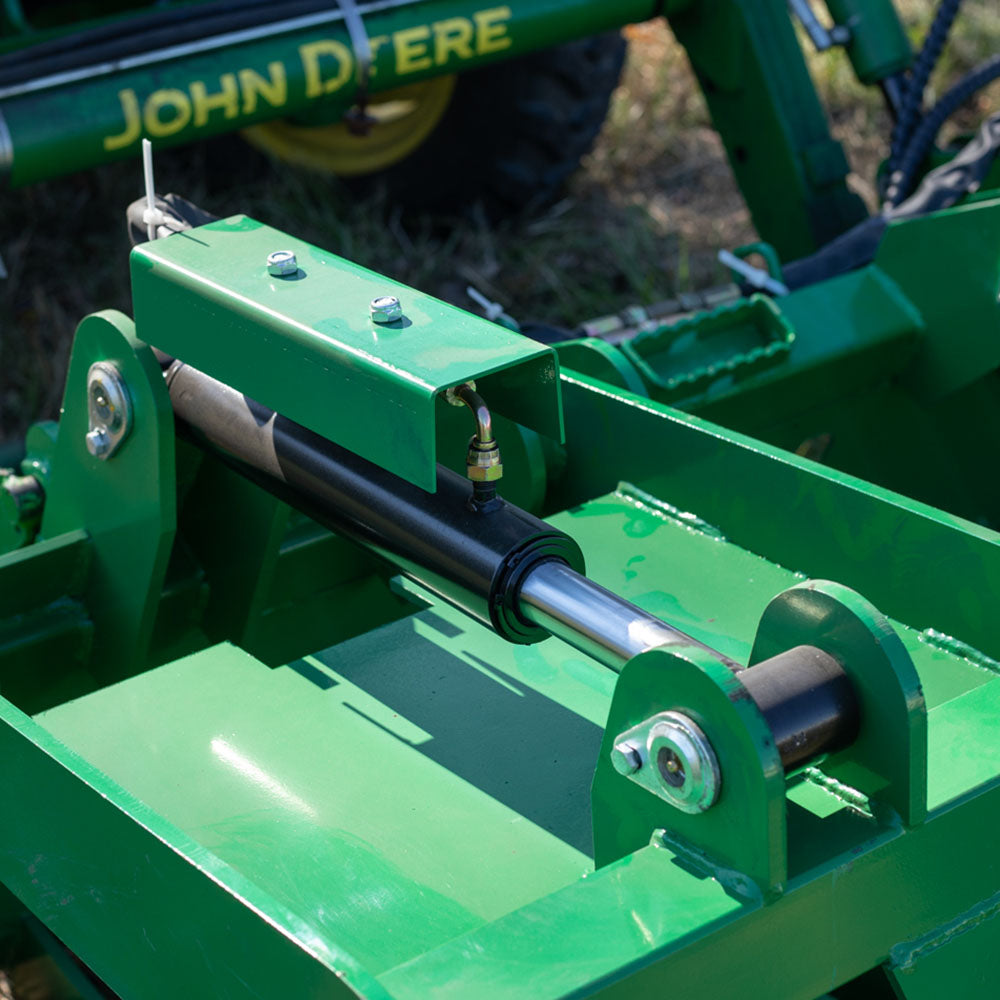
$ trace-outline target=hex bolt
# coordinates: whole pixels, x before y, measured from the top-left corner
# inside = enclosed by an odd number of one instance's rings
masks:
[[[370,305],[370,317],[375,323],[386,324],[399,320],[403,315],[400,300],[394,295],[383,295],[372,299]]]
[[[103,458],[109,453],[111,444],[110,437],[105,428],[98,428],[89,431],[86,435],[85,439],[88,452],[93,456],[99,458]]]
[[[295,253],[289,250],[277,250],[269,254],[267,258],[267,270],[270,275],[278,277],[287,277],[297,273],[298,267]]]
[[[615,745],[611,752],[611,758],[613,765],[618,773],[625,775],[633,774],[642,767],[642,758],[639,748],[634,743],[623,741]]]

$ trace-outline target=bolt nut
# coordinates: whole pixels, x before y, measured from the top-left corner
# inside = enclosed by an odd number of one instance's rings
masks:
[[[295,253],[289,250],[278,250],[269,254],[267,258],[267,270],[270,275],[278,277],[287,277],[298,272],[298,267]]]
[[[634,773],[642,767],[642,758],[640,750],[635,744],[626,741],[615,744],[611,752],[611,759],[616,771],[623,775],[629,775]]]
[[[97,428],[88,432],[85,438],[87,450],[94,457],[101,458],[105,456],[109,453],[111,445],[111,439],[106,429],[102,428]]]
[[[477,465],[467,465],[467,477],[470,481],[479,482],[496,482],[503,478],[503,467],[501,463],[496,465],[485,467]]]
[[[403,315],[400,301],[396,296],[384,295],[372,299],[370,305],[370,316],[373,321],[380,324],[387,324],[401,319]]]
[[[473,436],[470,442],[466,457],[467,479],[476,482],[494,482],[502,479],[503,471],[500,451],[493,439],[484,442]]]

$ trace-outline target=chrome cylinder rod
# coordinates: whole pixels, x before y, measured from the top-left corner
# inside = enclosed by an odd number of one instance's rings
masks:
[[[630,658],[649,649],[662,646],[697,647],[706,650],[735,671],[741,669],[740,665],[676,628],[651,615],[577,572],[563,562],[552,560],[541,563],[526,574],[519,591],[518,608],[521,615],[585,654],[618,671]]]

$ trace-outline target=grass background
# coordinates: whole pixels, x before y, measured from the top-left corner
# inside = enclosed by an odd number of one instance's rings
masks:
[[[601,136],[561,200],[541,215],[492,225],[476,210],[447,224],[404,215],[380,193],[358,202],[333,181],[283,167],[220,188],[207,185],[205,151],[196,147],[157,156],[157,189],[179,192],[217,215],[244,212],[353,260],[460,305],[473,307],[463,291],[468,283],[504,305],[516,318],[545,320],[571,326],[589,318],[726,280],[714,256],[718,248],[747,242],[755,235],[683,52],[662,20],[626,28],[630,54]],[[0,285],[0,442],[18,436],[32,420],[57,416],[71,334],[84,314],[107,306],[130,312],[124,207],[142,193],[139,164],[116,164],[17,191],[0,192],[0,251],[10,274]],[[837,137],[844,143],[854,170],[849,182],[874,209],[876,197],[872,181],[891,128],[879,92],[859,86],[842,51],[809,56],[810,66]],[[966,0],[951,42],[931,83],[939,94],[958,74],[1000,47],[1000,11],[995,0]],[[915,45],[919,45],[934,10],[933,0],[898,0]],[[951,128],[969,127],[1000,104],[1000,89],[996,85],[980,95]]]

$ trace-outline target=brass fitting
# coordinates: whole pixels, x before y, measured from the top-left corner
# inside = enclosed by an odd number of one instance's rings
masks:
[[[481,443],[475,435],[470,441],[466,458],[467,468],[467,478],[475,482],[494,482],[502,479],[502,466],[499,449],[494,440]]]
[[[446,390],[445,397],[448,402],[457,406],[466,406],[472,411],[476,421],[476,432],[470,440],[466,458],[467,476],[473,483],[492,483],[502,479],[503,469],[499,447],[493,437],[491,414],[483,399],[476,391],[475,381],[471,381]]]

